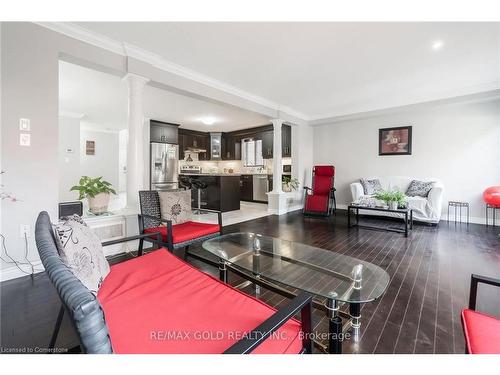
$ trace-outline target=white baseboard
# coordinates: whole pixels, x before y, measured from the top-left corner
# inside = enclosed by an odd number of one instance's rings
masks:
[[[31,275],[31,266],[24,264],[18,266],[26,272],[22,272],[19,268],[14,265],[6,268],[2,268],[0,271],[0,282],[1,282],[21,277]],[[111,251],[106,252],[105,256],[113,256],[121,254],[125,254],[131,250],[127,249],[124,251],[118,248],[116,248]],[[35,270],[35,274],[42,272],[44,272],[44,268],[40,260],[35,261],[31,261]]]
[[[18,266],[26,272],[23,272],[18,268],[14,265],[6,268],[2,268],[0,271],[0,282],[1,282],[21,277],[31,275],[31,266],[24,264]],[[44,268],[40,260],[32,262],[33,266],[35,270],[35,274],[42,272],[44,272]]]
[[[295,206],[291,206],[283,210],[273,209],[268,209],[268,212],[273,215],[281,215],[295,211],[300,210],[302,210],[302,205],[293,205]]]

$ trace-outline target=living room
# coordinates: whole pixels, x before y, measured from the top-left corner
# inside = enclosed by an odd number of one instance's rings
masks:
[[[500,21],[472,17],[463,22],[443,17],[428,23],[403,17],[397,22],[363,22],[350,19],[307,23],[293,17],[282,22],[74,22],[58,22],[0,22],[1,50],[1,305],[1,353],[257,354],[437,354],[425,364],[430,366],[444,354],[500,354],[500,219],[496,217],[500,203]]]

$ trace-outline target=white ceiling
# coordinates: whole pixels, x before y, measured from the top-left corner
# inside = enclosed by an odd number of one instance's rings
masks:
[[[127,128],[127,85],[120,77],[61,61],[59,67],[59,102],[61,114],[78,115],[84,115],[81,121],[83,127],[111,131]],[[145,116],[153,119],[180,124],[182,128],[207,131],[231,131],[269,123],[269,119],[261,115],[234,107],[214,103],[189,97],[146,85],[144,96]],[[201,119],[207,117],[212,117],[216,120],[215,124],[209,126],[202,124]]]
[[[121,42],[132,44],[160,56],[169,61],[268,100],[304,113],[308,120],[392,107],[500,88],[500,23],[453,23],[449,22],[431,23],[172,23],[107,22],[103,23],[77,23],[82,27]],[[435,51],[430,47],[435,40],[441,40],[445,43],[442,49]]]

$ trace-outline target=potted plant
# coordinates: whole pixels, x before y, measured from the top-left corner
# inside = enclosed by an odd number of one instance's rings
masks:
[[[112,187],[111,183],[102,180],[102,176],[94,178],[86,176],[82,176],[78,185],[73,186],[70,191],[79,191],[79,200],[86,198],[88,199],[89,207],[90,212],[97,215],[107,212],[110,198],[110,194],[116,194],[116,191]]]
[[[377,192],[374,197],[379,200],[386,202],[389,207],[389,209],[394,210],[398,208],[398,207],[402,207],[405,206],[406,197],[405,196],[402,192],[395,190],[397,191],[386,191],[382,190],[382,191]]]
[[[297,190],[299,186],[299,182],[298,179],[289,177],[284,175],[282,183],[282,188],[284,192],[289,192]]]

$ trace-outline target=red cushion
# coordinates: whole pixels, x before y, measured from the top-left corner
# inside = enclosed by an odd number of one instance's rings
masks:
[[[314,166],[313,187],[313,193],[322,195],[329,194],[331,189],[333,186],[333,179],[335,172],[335,168],[332,166]]]
[[[305,211],[308,212],[326,212],[328,208],[328,199],[329,199],[328,195],[306,195]]]
[[[221,353],[239,340],[241,335],[255,328],[275,312],[273,308],[241,292],[194,268],[176,257],[163,248],[152,253],[112,266],[110,272],[100,288],[97,296],[104,310],[113,348],[116,353]],[[291,319],[272,336],[254,350],[254,353],[300,353],[302,346],[299,321]]]
[[[314,172],[315,176],[328,176],[332,177],[334,176],[335,170],[334,166],[315,166],[314,168]]]
[[[313,182],[313,193],[316,194],[323,195],[327,195],[331,192],[330,191],[333,186],[333,182],[332,177],[328,176],[315,176]]]
[[[176,224],[172,226],[173,236],[173,243],[175,244],[184,242],[219,232],[220,229],[218,224],[211,224],[190,221],[180,224]],[[149,228],[144,230],[145,233],[161,232],[163,241],[167,242],[167,230],[166,226],[161,226],[156,228]]]
[[[500,319],[469,309],[464,309],[462,312],[462,321],[468,352],[472,354],[500,354]]]

